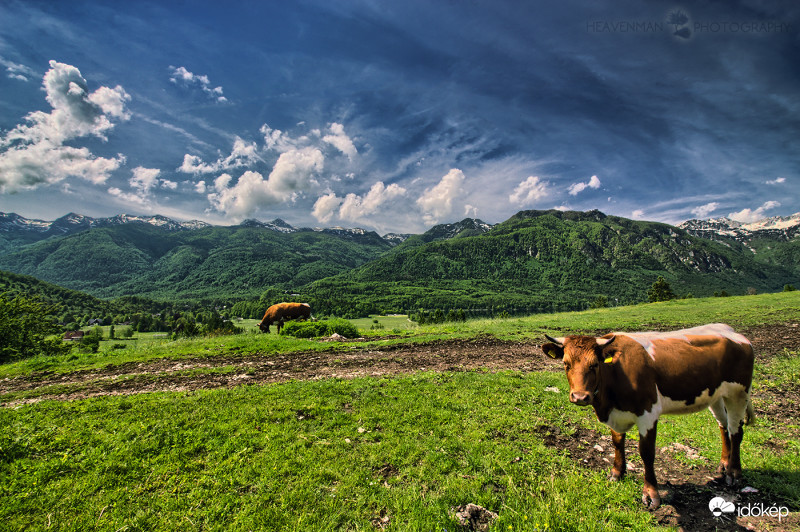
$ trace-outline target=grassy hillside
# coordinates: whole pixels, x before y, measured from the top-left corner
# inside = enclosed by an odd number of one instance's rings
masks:
[[[399,247],[386,255],[355,270],[314,283],[303,292],[319,306],[329,304],[332,311],[343,312],[350,301],[372,311],[444,308],[480,309],[484,311],[537,312],[584,308],[598,296],[606,296],[613,305],[644,301],[647,289],[659,276],[665,277],[679,295],[707,296],[722,290],[732,294],[744,294],[749,287],[761,291],[778,290],[796,277],[788,267],[755,262],[750,252],[743,253],[722,244],[690,236],[686,232],[665,224],[634,221],[593,212],[526,211],[480,235]]]
[[[0,267],[102,297],[136,295],[167,300],[220,300],[228,298],[258,297],[268,287],[288,289],[354,268],[380,255],[392,246],[376,235],[340,235],[310,230],[287,234],[256,227],[218,227],[172,232],[145,224],[127,224],[118,226],[94,229],[62,238],[39,242],[14,253],[0,256]]]
[[[472,502],[499,514],[491,530],[639,531],[669,529],[658,522],[676,520],[675,513],[652,513],[641,508],[641,465],[636,458],[636,432],[629,433],[629,460],[637,465],[623,482],[607,482],[608,432],[588,410],[568,405],[564,372],[419,371],[405,376],[295,381],[272,385],[99,397],[67,402],[49,401],[0,410],[0,518],[9,530],[339,530],[344,529],[459,530],[454,508]],[[800,506],[797,473],[800,468],[799,427],[782,402],[800,386],[800,354],[775,349],[759,354],[753,393],[759,424],[746,429],[742,456],[746,483],[759,491],[747,501],[790,506],[793,512]],[[425,336],[523,331],[640,328],[642,322],[696,324],[724,314],[740,324],[781,324],[800,320],[800,295],[793,293],[735,298],[687,301],[507,320],[481,320],[455,326],[421,328]],[[690,525],[708,512],[708,501],[724,488],[707,482],[719,456],[719,433],[708,411],[660,422],[656,465],[671,471],[659,479],[670,495],[663,502]],[[171,343],[181,350],[228,358],[263,342],[265,359],[277,354],[276,335],[252,335],[246,348],[242,338]],[[749,523],[759,530],[781,529],[775,518],[763,517]],[[689,447],[695,456],[669,449],[674,441]],[[325,349],[352,349],[353,345],[314,344]],[[698,502],[694,507],[681,506],[688,498]],[[785,528],[798,526],[794,516]]]

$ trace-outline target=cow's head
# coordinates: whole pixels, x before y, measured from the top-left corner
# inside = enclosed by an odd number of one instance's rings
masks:
[[[562,359],[570,388],[569,400],[573,403],[580,406],[586,406],[592,404],[599,389],[600,383],[600,372],[604,363],[611,363],[612,359],[604,357],[603,350],[614,340],[614,336],[607,338],[599,338],[583,336],[572,336],[560,338],[545,336],[551,343],[543,344],[542,349],[547,356],[556,359]]]
[[[262,320],[261,322],[257,324],[257,325],[261,331],[265,333],[269,333],[270,331],[269,327],[270,327],[271,322],[270,322],[266,320]]]

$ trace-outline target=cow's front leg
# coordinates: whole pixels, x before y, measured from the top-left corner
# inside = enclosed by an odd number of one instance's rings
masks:
[[[660,506],[661,501],[658,489],[654,468],[655,452],[655,448],[657,429],[657,421],[644,435],[640,434],[639,448],[645,471],[642,502],[653,511]]]
[[[617,432],[611,429],[613,445],[614,443],[615,453],[614,463],[609,480],[616,481],[621,480],[624,476],[626,472],[625,442],[626,434]]]
[[[727,468],[726,469],[726,482],[728,485],[732,485],[736,483],[741,479],[742,475],[740,456],[740,448],[743,437],[743,423],[740,422],[736,433],[730,433],[731,450]]]
[[[729,468],[731,453],[731,439],[727,429],[727,427],[720,425],[721,443],[721,455],[720,464],[717,470],[718,474],[724,477]]]

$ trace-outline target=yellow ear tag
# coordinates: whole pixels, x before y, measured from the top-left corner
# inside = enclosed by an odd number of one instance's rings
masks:
[[[552,358],[556,358],[557,354],[554,350],[551,350],[547,352],[548,356]]]
[[[604,363],[609,364],[611,364],[613,361],[613,357],[609,357],[604,360]]]

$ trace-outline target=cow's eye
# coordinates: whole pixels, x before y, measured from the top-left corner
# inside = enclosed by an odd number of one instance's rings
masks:
[[[592,363],[589,367],[590,370],[593,371],[597,369],[599,365],[599,364],[595,362],[596,363]]]
[[[570,369],[571,365],[569,362],[565,361],[564,364],[565,369],[568,370]]]

